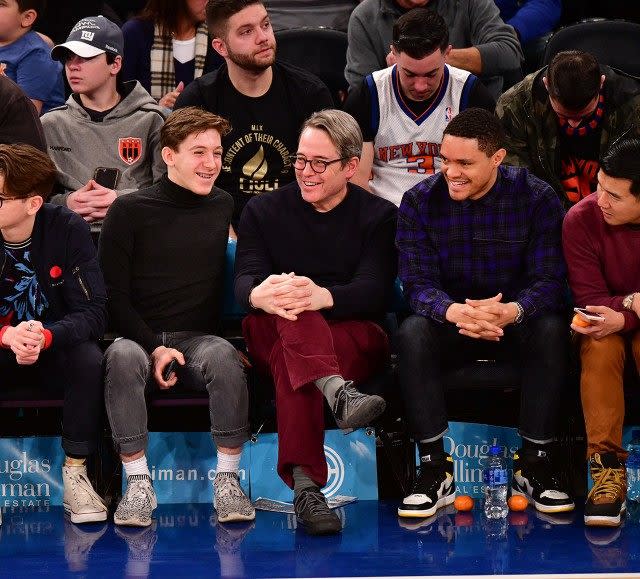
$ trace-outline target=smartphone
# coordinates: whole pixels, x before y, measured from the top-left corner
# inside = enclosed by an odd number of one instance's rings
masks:
[[[606,319],[602,315],[594,312],[590,312],[583,308],[576,307],[573,311],[578,314],[584,319],[588,321],[600,321]]]
[[[101,167],[95,168],[93,179],[95,181],[100,185],[108,189],[116,189],[119,180],[120,174],[120,170],[117,168]]]
[[[162,377],[164,381],[168,381],[170,377],[171,373],[175,371],[177,365],[177,361],[174,357],[165,367],[162,373]]]

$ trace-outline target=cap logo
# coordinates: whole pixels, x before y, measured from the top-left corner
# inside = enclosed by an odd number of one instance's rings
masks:
[[[71,31],[70,35],[78,31],[78,30],[89,29],[100,30],[100,26],[96,23],[94,19],[89,18],[87,19],[83,19],[78,22]]]
[[[95,33],[84,30],[82,31],[81,32],[81,40],[85,40],[90,42],[94,40],[93,39],[95,35]]]

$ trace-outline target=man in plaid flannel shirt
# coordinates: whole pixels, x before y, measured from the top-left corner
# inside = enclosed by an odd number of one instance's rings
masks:
[[[568,324],[564,318],[566,286],[561,244],[562,207],[553,189],[525,169],[500,166],[507,152],[502,146],[504,135],[499,119],[484,109],[470,108],[453,118],[445,130],[441,147],[442,172],[429,177],[405,193],[399,211],[396,242],[399,250],[399,274],[413,315],[404,321],[398,334],[399,380],[410,435],[417,442],[421,465],[415,485],[398,510],[400,517],[427,517],[456,498],[452,457],[445,453],[443,438],[448,428],[442,374],[446,369],[477,360],[514,360],[522,370],[520,424],[523,447],[514,455],[512,493],[526,496],[540,512],[555,513],[573,510],[574,504],[555,473],[550,457],[558,411],[565,383],[568,355]]]

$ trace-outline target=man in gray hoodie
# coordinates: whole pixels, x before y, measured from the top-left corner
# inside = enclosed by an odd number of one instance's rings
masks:
[[[450,39],[453,49],[447,59],[447,64],[470,72],[481,78],[495,99],[501,95],[504,74],[519,69],[523,58],[519,40],[513,28],[502,21],[494,0],[363,0],[352,12],[348,28],[348,46],[345,76],[351,88],[360,84],[366,75],[394,64],[390,55],[393,24],[403,14],[413,8],[422,6],[435,11],[443,18],[449,30]]]
[[[122,66],[123,52],[123,36],[118,26],[103,16],[83,18],[75,25],[65,43],[54,46],[51,57],[64,63],[67,78],[73,93],[64,105],[42,116],[42,122],[50,155],[59,172],[60,193],[52,198],[52,202],[65,205],[90,223],[93,232],[99,232],[102,221],[109,207],[118,195],[149,186],[164,172],[159,143],[159,131],[164,121],[163,111],[138,81],[118,83],[118,74]]]

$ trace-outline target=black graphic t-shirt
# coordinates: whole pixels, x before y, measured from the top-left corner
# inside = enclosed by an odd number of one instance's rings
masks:
[[[329,91],[318,78],[300,69],[284,63],[276,63],[273,67],[273,79],[269,90],[261,97],[249,97],[238,92],[230,81],[226,66],[195,81],[188,86],[177,101],[176,108],[187,106],[200,106],[231,121],[232,131],[222,139],[223,150],[222,171],[216,182],[217,186],[230,193],[234,199],[234,211],[232,222],[236,229],[242,210],[248,201],[254,195],[273,190],[294,180],[295,176],[290,158],[296,152],[299,133],[302,124],[313,112],[334,106]]]
[[[18,244],[4,242],[5,260],[0,276],[0,326],[9,325],[15,326],[21,322],[33,319],[42,319],[48,307],[48,303],[39,286],[37,278],[31,262],[31,238]]]

